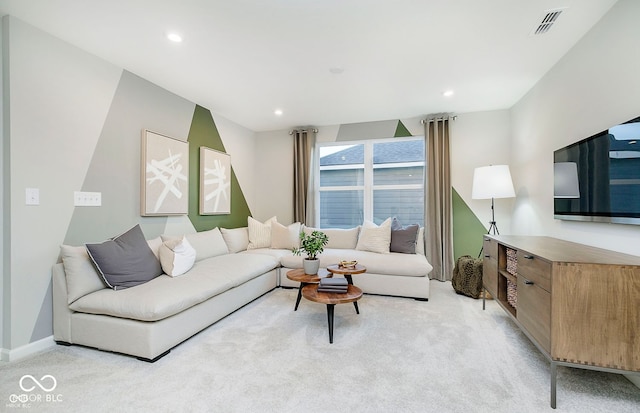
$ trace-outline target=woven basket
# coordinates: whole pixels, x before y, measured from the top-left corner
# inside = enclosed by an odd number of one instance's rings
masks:
[[[517,285],[511,281],[507,279],[507,300],[510,305],[515,309],[517,309]]]
[[[516,250],[508,248],[507,247],[506,252],[507,257],[506,270],[507,272],[515,276],[517,276],[517,254]]]

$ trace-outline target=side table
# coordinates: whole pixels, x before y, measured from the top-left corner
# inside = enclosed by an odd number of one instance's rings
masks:
[[[310,284],[318,284],[321,278],[329,278],[333,276],[333,274],[324,269],[319,269],[318,273],[313,275],[305,274],[304,269],[295,269],[287,272],[286,274],[287,278],[295,282],[299,282],[300,283],[297,297],[294,309],[296,311],[301,300],[302,292],[303,287]]]
[[[307,300],[326,304],[327,310],[329,337],[330,343],[333,343],[334,308],[336,304],[340,304],[352,302],[355,304],[362,296],[362,290],[351,284],[348,285],[347,293],[336,293],[318,292],[318,284],[311,284],[302,288],[302,294]]]
[[[327,270],[333,275],[337,274],[339,275],[343,275],[347,281],[349,285],[353,285],[352,275],[362,274],[366,272],[366,267],[357,263],[354,267],[343,267],[338,264],[328,265]],[[359,310],[358,306],[357,301],[353,301],[353,303],[357,313],[359,314]]]

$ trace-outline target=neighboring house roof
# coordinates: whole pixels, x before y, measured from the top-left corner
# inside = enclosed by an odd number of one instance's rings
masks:
[[[402,141],[378,143],[374,145],[374,164],[379,164],[403,162],[415,162],[424,161],[424,140],[411,140],[409,141]],[[353,146],[332,154],[324,156],[320,158],[320,166],[359,164],[364,162],[364,145],[355,145]]]

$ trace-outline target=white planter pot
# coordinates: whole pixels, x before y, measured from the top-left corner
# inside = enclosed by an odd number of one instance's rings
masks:
[[[311,260],[307,258],[303,259],[303,267],[306,275],[313,275],[317,274],[320,266],[320,260],[318,259]]]

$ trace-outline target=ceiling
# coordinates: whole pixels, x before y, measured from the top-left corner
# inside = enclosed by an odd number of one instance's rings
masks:
[[[415,117],[438,112],[460,113],[510,108],[609,10],[617,0],[183,0],[0,0],[0,14],[10,14],[254,131],[280,130],[298,126],[317,126]],[[547,34],[532,35],[547,10],[567,6]],[[182,43],[171,43],[165,36],[173,30],[183,37]],[[442,95],[447,89],[455,92],[450,98]],[[284,112],[279,117],[273,113],[277,108]]]

